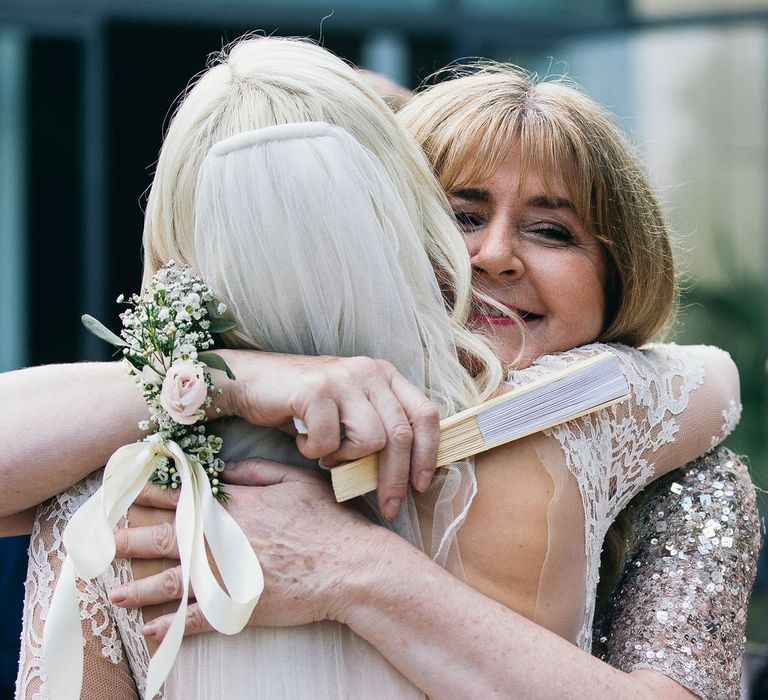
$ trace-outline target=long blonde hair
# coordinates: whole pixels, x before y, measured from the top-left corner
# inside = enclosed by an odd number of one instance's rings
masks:
[[[658,200],[631,145],[608,112],[565,79],[540,80],[516,66],[485,62],[451,71],[448,79],[419,93],[398,114],[420,144],[446,192],[487,179],[495,172],[517,139],[521,143],[523,172],[533,169],[551,184],[555,178],[562,181],[584,224],[593,231],[607,252],[606,321],[598,340],[638,346],[652,339],[671,320],[676,302],[675,270],[668,228]]]
[[[215,57],[209,68],[200,75],[182,99],[170,123],[158,161],[147,204],[144,231],[144,284],[164,262],[173,259],[196,266],[194,241],[195,199],[198,177],[204,157],[215,143],[241,132],[281,124],[319,120],[343,127],[375,155],[396,187],[417,230],[446,297],[456,348],[473,375],[463,369],[461,385],[453,388],[462,405],[484,399],[498,387],[503,375],[499,362],[486,343],[464,327],[469,311],[471,293],[471,275],[467,252],[454,223],[444,195],[418,146],[373,89],[346,63],[309,41],[258,37],[239,41]],[[229,346],[255,347],[248,336],[234,332],[226,338]]]

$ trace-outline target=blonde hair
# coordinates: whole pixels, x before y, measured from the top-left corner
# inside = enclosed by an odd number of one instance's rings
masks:
[[[638,346],[654,338],[671,319],[676,303],[675,269],[669,233],[661,208],[635,152],[608,112],[564,78],[543,81],[514,66],[487,62],[452,72],[451,78],[419,93],[398,115],[421,145],[446,192],[490,178],[518,140],[521,144],[523,172],[536,170],[550,186],[561,179],[583,223],[594,232],[607,253],[606,314],[604,328],[598,340]]]
[[[307,40],[257,37],[241,40],[214,58],[209,68],[197,78],[178,106],[167,131],[148,198],[144,229],[144,285],[159,267],[171,258],[196,267],[194,233],[196,188],[203,159],[214,144],[240,132],[287,123],[321,121],[341,126],[377,157],[398,192],[417,231],[448,301],[454,341],[461,357],[474,373],[463,372],[462,387],[454,387],[454,392],[464,396],[463,404],[483,399],[496,389],[504,376],[499,361],[484,341],[464,328],[469,311],[471,292],[471,274],[466,249],[450,214],[448,204],[421,151],[374,90],[348,64]],[[235,331],[225,339],[230,346],[255,347],[252,339]]]
[[[358,68],[357,71],[385,102],[392,110],[396,112],[403,108],[410,100],[415,95],[412,91],[381,74],[364,69]]]

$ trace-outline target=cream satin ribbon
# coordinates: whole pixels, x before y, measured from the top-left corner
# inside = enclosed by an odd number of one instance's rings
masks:
[[[263,589],[263,575],[257,558],[245,534],[212,494],[206,473],[198,461],[189,459],[177,443],[157,438],[123,447],[115,452],[105,468],[103,485],[73,516],[64,531],[63,540],[67,553],[48,613],[43,635],[43,650],[51,700],[79,700],[83,677],[83,641],[76,578],[93,579],[109,568],[115,554],[114,527],[133,502],[163,456],[172,459],[181,478],[179,500],[176,512],[176,527],[183,581],[182,599],[168,632],[149,664],[145,699],[149,700],[159,691],[175,660],[183,637],[190,583],[203,613],[214,629],[226,634],[237,634],[246,625]],[[211,570],[205,547],[206,541],[228,592],[222,589]]]

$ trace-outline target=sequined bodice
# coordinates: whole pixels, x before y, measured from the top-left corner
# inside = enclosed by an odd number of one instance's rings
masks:
[[[760,531],[755,492],[744,464],[727,449],[722,448],[658,480],[634,499],[621,517],[627,537],[627,560],[615,589],[596,617],[594,653],[622,670],[651,669],[667,675],[700,696],[712,700],[740,697],[741,658],[744,654],[746,613],[760,545]]]

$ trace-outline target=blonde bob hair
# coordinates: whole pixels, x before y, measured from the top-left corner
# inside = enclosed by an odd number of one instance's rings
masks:
[[[450,78],[419,93],[398,115],[421,145],[444,189],[448,192],[483,181],[492,176],[518,139],[522,150],[522,169],[539,173],[550,187],[559,182],[565,187],[581,220],[603,245],[607,255],[606,312],[602,333],[597,340],[638,346],[653,339],[671,319],[676,303],[675,269],[669,233],[661,208],[635,152],[608,112],[565,79],[541,80],[519,68],[509,65],[485,62],[451,71]]]
[[[241,132],[288,123],[321,121],[343,127],[378,159],[397,190],[419,235],[446,298],[456,347],[466,366],[472,367],[472,376],[463,370],[462,387],[454,387],[454,393],[472,402],[486,397],[500,385],[503,375],[501,364],[485,342],[464,327],[469,311],[471,295],[471,274],[467,252],[450,212],[447,201],[420,149],[384,102],[354,69],[327,51],[307,40],[254,37],[239,41],[213,58],[209,67],[192,84],[177,107],[166,134],[147,201],[143,239],[145,255],[144,286],[160,266],[171,259],[197,267],[194,243],[196,187],[203,159],[214,144]],[[233,331],[224,340],[233,347],[257,347],[247,335]]]

